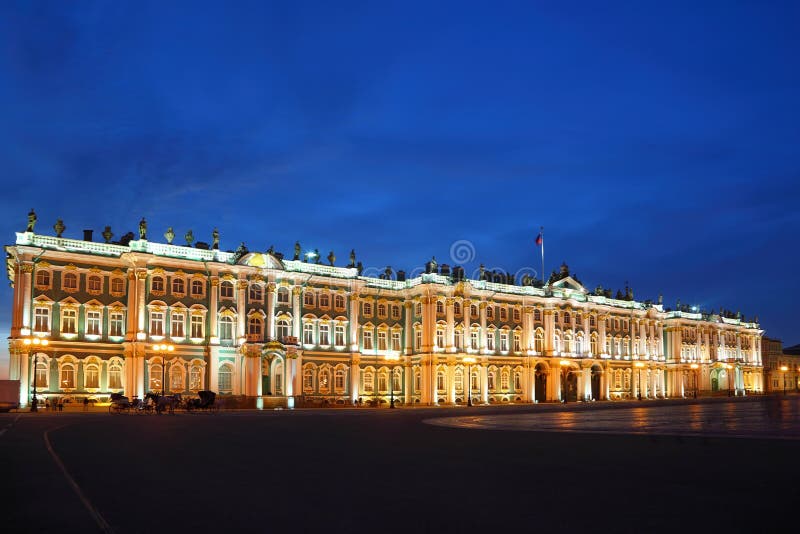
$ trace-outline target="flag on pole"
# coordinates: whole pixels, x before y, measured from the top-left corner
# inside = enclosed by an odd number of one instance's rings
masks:
[[[541,246],[543,243],[543,236],[541,232],[540,232],[536,238],[535,242],[537,246]]]

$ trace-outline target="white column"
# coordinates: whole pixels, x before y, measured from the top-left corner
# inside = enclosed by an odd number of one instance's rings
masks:
[[[356,402],[360,394],[360,375],[359,358],[356,356],[354,356],[351,361],[350,368],[350,397],[352,402]]]
[[[293,312],[292,323],[292,336],[300,339],[301,319],[302,310],[301,309],[300,297],[302,289],[301,287],[296,285],[293,289],[292,294],[292,308]]]
[[[249,283],[244,279],[237,280],[237,344],[243,343],[246,339],[246,291]]]
[[[488,369],[486,364],[482,363],[480,366],[481,395],[481,402],[484,404],[488,404]]]
[[[29,403],[30,387],[30,371],[31,353],[26,349],[22,349],[25,351],[21,354],[20,361],[20,388],[19,403],[21,408],[27,407]]]
[[[446,298],[446,338],[445,342],[446,348],[446,352],[451,353],[456,351],[454,344],[454,336],[455,332],[454,325],[454,298]]]
[[[405,359],[404,366],[404,399],[405,404],[409,406],[413,404],[413,370],[411,364],[411,357]]]
[[[25,335],[30,335],[31,329],[32,286],[32,274],[34,267],[34,263],[25,263],[21,266],[22,276],[18,282],[21,286],[22,300],[22,307],[21,328],[18,334]]]
[[[209,362],[207,371],[209,378],[209,390],[216,392],[219,392],[219,383],[218,379],[219,365],[219,347],[213,346],[209,346],[208,349],[209,355],[208,360]]]
[[[349,320],[350,334],[350,348],[351,352],[359,352],[359,341],[358,334],[360,306],[360,297],[356,294],[352,294],[350,300],[350,316]]]
[[[455,377],[455,366],[451,363],[448,362],[446,367],[447,383],[447,394],[446,396],[448,404],[454,404],[456,396],[454,375]]]
[[[487,314],[486,309],[489,303],[485,302],[479,302],[480,326],[480,333],[479,346],[481,354],[485,354],[487,347]]]
[[[143,269],[141,270],[137,270],[136,275],[137,279],[136,286],[137,286],[136,293],[137,297],[136,316],[137,321],[136,336],[137,341],[146,339],[145,308],[145,299],[146,293],[145,284],[147,276],[147,271]]]
[[[553,342],[555,326],[554,315],[554,310],[550,309],[543,310],[544,334],[544,354],[548,356],[554,356],[554,346]],[[557,400],[560,400],[560,391],[559,396]]]
[[[274,282],[268,283],[266,288],[267,292],[267,305],[266,312],[267,316],[266,321],[266,339],[271,340],[275,338],[275,298],[276,286]]]
[[[404,353],[408,355],[412,354],[413,350],[413,301],[405,301],[403,305],[405,314],[404,321],[404,336],[405,340]]]
[[[209,310],[209,341],[211,345],[219,345],[219,338],[217,330],[218,312],[219,284],[219,278],[216,276],[212,276],[210,281]],[[237,389],[235,385],[233,389]]]

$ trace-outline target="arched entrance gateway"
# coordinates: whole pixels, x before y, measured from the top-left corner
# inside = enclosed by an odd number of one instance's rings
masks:
[[[599,365],[596,364],[591,367],[591,396],[593,400],[599,400],[603,398],[601,394],[601,387],[603,371]]]
[[[544,364],[540,363],[535,366],[535,372],[534,393],[536,402],[545,402],[547,399],[547,379],[548,369]]]
[[[578,373],[579,371],[570,367],[565,367],[563,371],[564,375],[563,379],[564,381],[563,392],[566,402],[576,402],[578,399]]]

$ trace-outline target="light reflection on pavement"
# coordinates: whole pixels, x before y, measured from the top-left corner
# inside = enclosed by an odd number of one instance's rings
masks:
[[[758,438],[775,439],[800,439],[800,397],[768,397],[752,402],[725,402],[683,405],[673,405],[573,411],[532,412],[512,415],[484,415],[449,417],[425,420],[427,424],[467,429],[596,433]]]

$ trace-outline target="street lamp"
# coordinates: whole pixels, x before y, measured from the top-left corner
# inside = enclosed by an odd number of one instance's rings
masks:
[[[785,397],[786,393],[786,373],[788,370],[788,366],[785,365],[780,367],[780,369],[783,373],[783,394]]]
[[[724,365],[727,370],[727,376],[728,392],[728,396],[731,397],[732,396],[731,383],[731,376],[730,376],[733,366],[729,364]]]
[[[156,352],[160,354],[162,358],[162,374],[161,395],[165,395],[166,389],[165,385],[166,359],[166,354],[170,352],[174,351],[174,345],[170,344],[156,344],[153,348]]]
[[[638,400],[642,401],[641,386],[641,369],[646,365],[642,362],[637,362],[634,364],[637,369],[637,396]]]
[[[471,393],[471,372],[470,368],[471,364],[475,363],[476,359],[471,356],[465,356],[462,361],[467,364],[467,374],[466,378],[467,382],[467,406],[470,407],[472,406]]]
[[[389,378],[390,400],[390,408],[393,409],[395,408],[393,391],[394,391],[394,379],[393,381],[394,374],[394,370],[390,364],[389,371]],[[399,361],[400,357],[396,354],[388,354],[384,356],[385,360],[390,361]]]
[[[37,387],[37,375],[38,353],[37,351],[33,364],[33,388],[31,412],[38,412]],[[34,350],[38,347],[43,347],[49,345],[49,340],[37,337],[27,337],[23,339],[23,344],[28,347],[28,358],[30,357],[31,349],[31,345]]]
[[[567,378],[569,374],[569,370],[570,362],[567,360],[560,360],[559,364],[562,369],[564,377],[561,388],[562,392],[563,401],[565,404],[568,402],[566,378]]]
[[[693,362],[690,366],[693,371],[693,397],[697,399],[697,376],[699,365]]]

